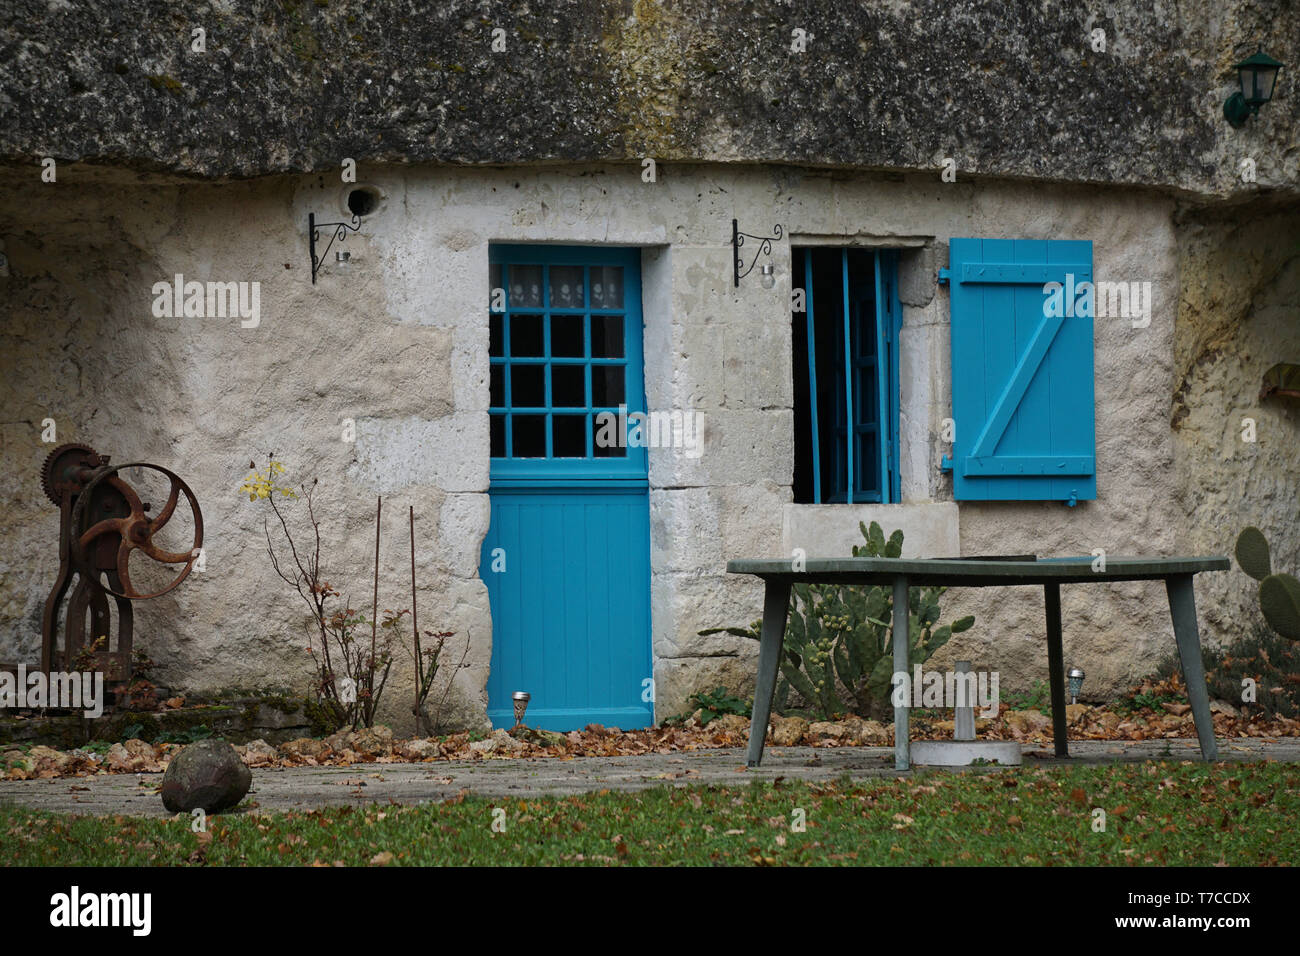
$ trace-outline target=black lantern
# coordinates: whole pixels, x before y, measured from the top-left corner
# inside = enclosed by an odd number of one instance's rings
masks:
[[[1257,114],[1260,106],[1272,98],[1278,72],[1284,64],[1263,53],[1262,48],[1257,53],[1235,65],[1239,79],[1240,91],[1233,94],[1225,103],[1223,108],[1224,116],[1234,128],[1242,127],[1250,115]]]

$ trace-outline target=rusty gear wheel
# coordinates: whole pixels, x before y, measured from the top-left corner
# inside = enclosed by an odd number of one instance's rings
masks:
[[[78,443],[67,443],[53,449],[46,458],[41,470],[41,486],[50,501],[57,505],[61,503],[60,485],[70,484],[77,486],[78,493],[84,486],[84,481],[76,475],[80,468],[95,468],[101,464],[100,456],[89,445]]]
[[[203,541],[203,520],[197,499],[188,485],[168,469],[147,462],[135,462],[101,469],[82,490],[71,513],[71,560],[98,589],[117,598],[140,600],[161,596],[179,585],[191,572],[201,552]],[[137,549],[156,562],[168,565],[183,564],[180,574],[162,589],[145,593],[136,590],[129,573],[129,555]],[[167,500],[158,513],[151,518],[146,514],[150,506],[142,502],[134,488],[120,477],[120,473],[132,468],[156,471],[166,477],[170,484]],[[152,538],[172,517],[182,494],[192,512],[193,538],[190,548],[183,552],[168,552],[157,546]],[[90,551],[101,538],[107,545],[108,568],[114,566],[121,591],[102,583],[98,570],[105,565],[92,562]]]

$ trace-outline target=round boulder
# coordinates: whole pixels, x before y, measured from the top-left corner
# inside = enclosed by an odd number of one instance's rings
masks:
[[[223,740],[205,739],[185,747],[171,759],[164,775],[161,792],[164,805],[169,812],[188,812],[199,807],[206,812],[215,812],[235,807],[250,790],[252,774],[231,745]]]

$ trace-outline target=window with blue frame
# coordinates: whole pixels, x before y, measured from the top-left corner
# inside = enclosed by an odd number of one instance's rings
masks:
[[[897,251],[853,248],[805,247],[792,249],[794,274],[793,351],[795,436],[794,500],[801,503],[899,502],[898,447],[898,337],[902,314],[897,297]]]
[[[644,477],[644,450],[605,440],[610,430],[601,428],[608,417],[645,410],[642,384],[629,378],[629,369],[640,369],[640,297],[637,250],[534,246],[495,246],[491,248],[489,329],[490,383],[490,449],[494,475],[526,477],[621,475]]]

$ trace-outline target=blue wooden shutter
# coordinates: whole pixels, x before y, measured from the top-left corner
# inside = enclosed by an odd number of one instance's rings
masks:
[[[1005,240],[954,238],[950,242],[951,336],[954,436],[952,465],[956,500],[1090,500],[1096,498],[1092,296],[1083,301],[1081,283],[1093,283],[1091,242],[1066,240]],[[1049,308],[1045,284],[1061,283],[1061,310]]]

